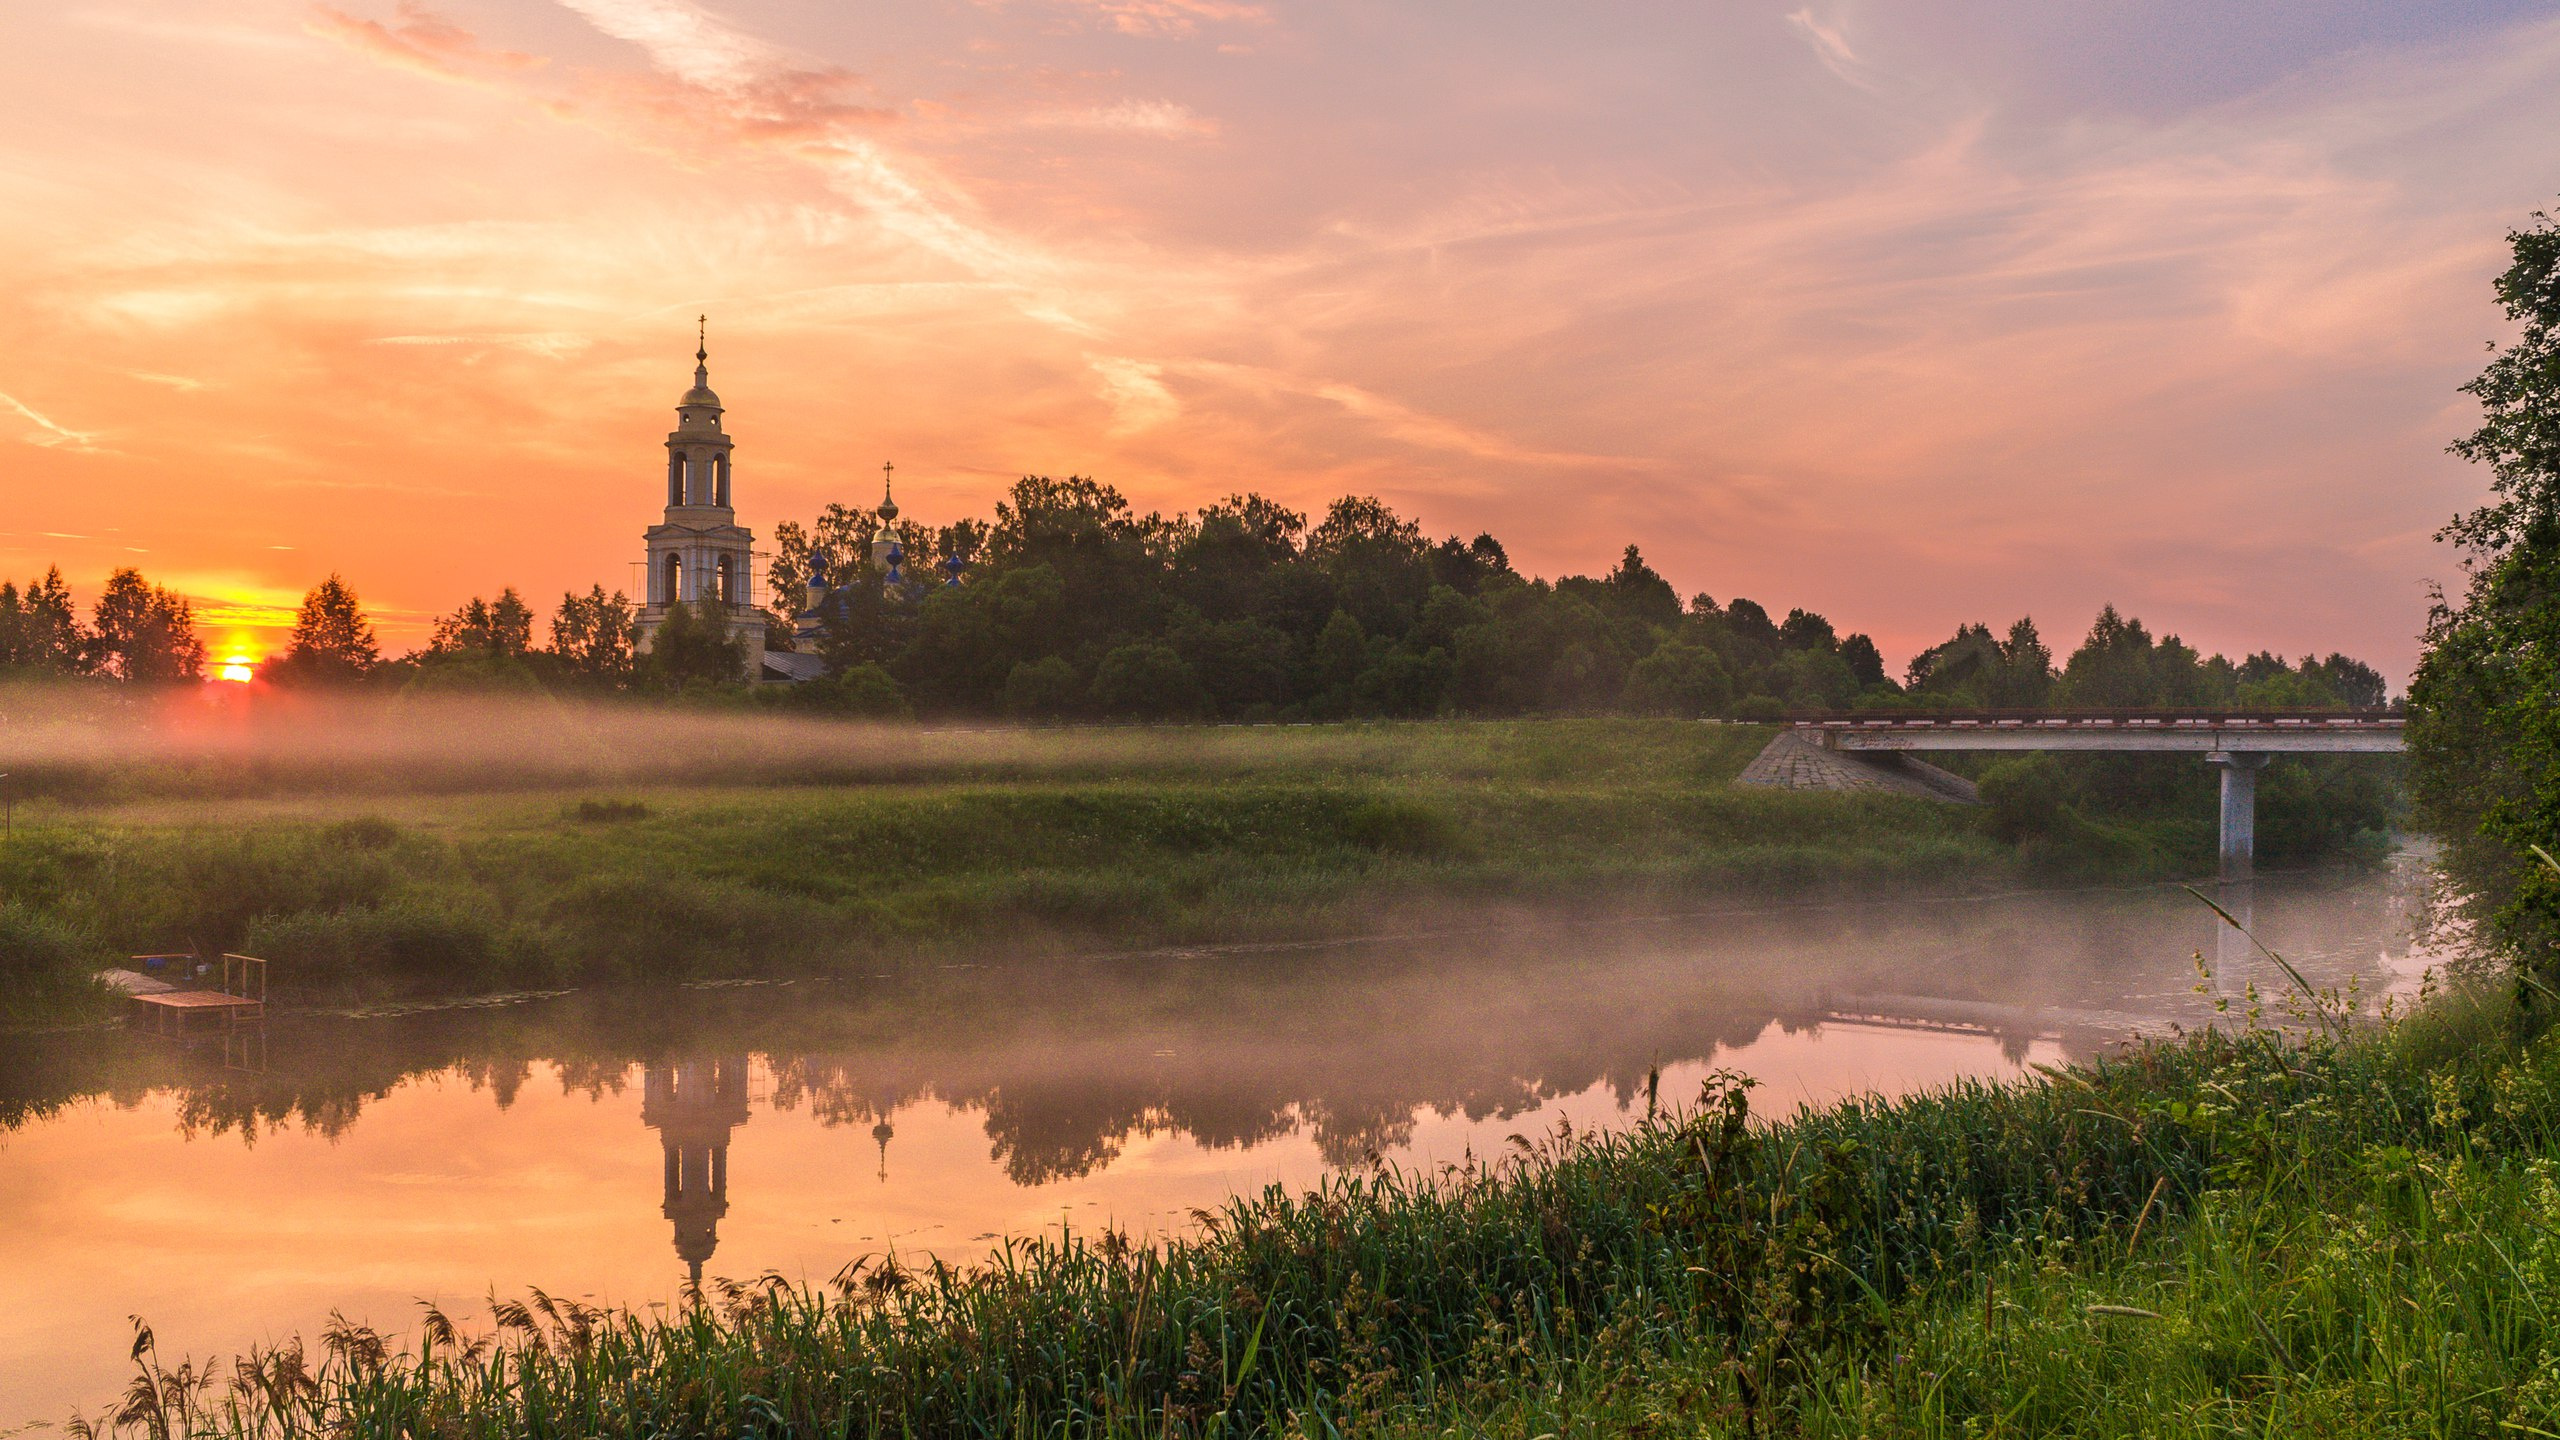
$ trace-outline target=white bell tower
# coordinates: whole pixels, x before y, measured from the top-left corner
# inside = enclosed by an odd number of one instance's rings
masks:
[[[698,343],[694,385],[678,403],[679,426],[668,435],[664,519],[644,532],[648,554],[646,600],[637,617],[635,649],[646,654],[670,606],[682,601],[702,616],[720,618],[732,636],[745,642],[747,655],[742,678],[752,681],[763,676],[766,614],[755,601],[752,532],[736,523],[732,500],[732,440],[721,429],[722,404],[707,382],[707,319]]]

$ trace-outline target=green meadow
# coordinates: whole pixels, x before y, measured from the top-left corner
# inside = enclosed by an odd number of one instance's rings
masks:
[[[1771,792],[1728,783],[1769,735],[1760,727],[1599,720],[1215,730],[1006,732],[998,754],[979,736],[918,737],[910,752],[814,776],[774,764],[654,786],[583,773],[509,771],[391,787],[275,773],[217,794],[198,768],[166,761],[62,774],[56,796],[21,805],[16,835],[0,853],[0,929],[22,973],[21,1012],[77,1013],[82,968],[119,954],[187,948],[245,950],[271,959],[280,999],[336,1003],[425,994],[894,968],[914,960],[1306,938],[1486,917],[1489,905],[1567,912],[1674,908],[1708,899],[1966,886],[2014,880],[2016,853],[1966,809],[1908,798]]]

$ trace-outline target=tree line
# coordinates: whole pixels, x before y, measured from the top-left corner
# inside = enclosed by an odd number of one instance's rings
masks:
[[[21,589],[14,581],[0,581],[0,674],[40,677],[94,676],[143,685],[203,680],[207,653],[195,630],[192,608],[188,599],[148,582],[135,568],[119,567],[110,574],[84,624],[57,566]]]
[[[2351,707],[2383,705],[2386,686],[2377,670],[2340,654],[2289,665],[2277,656],[2209,657],[2106,609],[2079,650],[2058,667],[2029,619],[1998,637],[1970,624],[1891,678],[1874,641],[1801,607],[1778,614],[1751,599],[1686,599],[1629,544],[1608,573],[1548,581],[1520,574],[1495,536],[1433,540],[1375,498],[1344,497],[1316,521],[1262,496],[1240,495],[1188,515],[1137,514],[1113,487],[1087,478],[1025,477],[987,520],[899,530],[909,560],[903,593],[887,594],[869,571],[829,602],[816,644],[833,674],[868,668],[925,713],[1248,720],[1624,712],[1769,720],[1789,711],[1930,707],[2169,706]],[[840,558],[867,554],[870,520],[834,506],[812,528],[781,527],[776,581],[794,587],[814,561],[835,577]],[[967,559],[969,584],[943,585],[939,562],[955,553]]]
[[[1435,540],[1373,497],[1344,497],[1316,520],[1262,496],[1241,495],[1185,515],[1140,514],[1111,486],[1085,477],[1021,479],[987,519],[899,529],[908,559],[896,584],[866,561],[877,520],[844,507],[778,529],[768,649],[814,648],[826,678],[792,687],[743,685],[743,653],[718,616],[672,606],[646,654],[636,653],[634,603],[601,587],[562,596],[538,644],[536,611],[512,588],[458,605],[415,652],[386,658],[355,591],[334,574],[306,595],[286,647],[260,669],[276,685],[753,696],[769,703],[879,715],[1243,721],[1617,712],[1769,721],[1791,711],[1915,708],[2375,708],[2387,700],[2383,676],[2351,657],[2208,656],[2107,607],[2077,649],[2058,663],[2030,618],[1999,632],[1969,623],[1891,677],[1874,642],[1812,611],[1679,593],[1630,544],[1608,573],[1547,580],[1520,574],[1493,535]],[[10,665],[140,680],[200,678],[203,660],[184,601],[118,570],[88,627],[74,621],[57,572],[23,593],[0,587],[0,653]],[[830,579],[811,636],[794,638],[811,573]],[[965,556],[966,583],[947,583],[940,561]]]

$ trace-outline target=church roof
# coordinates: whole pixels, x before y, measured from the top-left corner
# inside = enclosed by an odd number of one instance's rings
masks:
[[[681,398],[679,408],[702,406],[721,408],[720,398],[708,385],[706,364],[698,363],[693,387]],[[698,354],[698,362],[704,358]]]
[[[698,336],[697,363],[693,386],[678,403],[680,408],[699,406],[721,408],[721,403],[716,393],[709,388],[707,376],[707,333]]]

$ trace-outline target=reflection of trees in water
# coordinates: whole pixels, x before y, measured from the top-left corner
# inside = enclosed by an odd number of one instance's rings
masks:
[[[2110,1038],[2049,1009],[2188,995],[2191,952],[2212,943],[2211,915],[2185,896],[2153,890],[1964,903],[1853,907],[1583,929],[1521,927],[1451,942],[943,973],[895,981],[572,997],[520,1007],[431,1012],[381,1020],[278,1019],[265,1076],[219,1075],[148,1043],[90,1035],[0,1039],[0,1126],[14,1127],[84,1095],[123,1105],[174,1092],[188,1134],[256,1136],[288,1124],[334,1137],[405,1079],[438,1072],[511,1105],[540,1069],[574,1094],[620,1094],[647,1061],[674,1054],[762,1055],[771,1071],[771,1102],[838,1126],[870,1127],[885,1148],[891,1116],[934,1101],[981,1113],[995,1161],[1025,1185],[1081,1175],[1112,1161],[1133,1138],[1179,1133],[1212,1150],[1241,1149],[1302,1133],[1336,1166],[1408,1144],[1420,1113],[1502,1120],[1593,1087],[1633,1104],[1653,1066],[1712,1061],[1775,1026],[1797,1032],[1843,1010],[1902,1010],[1921,1025],[1979,1014],[2010,1056],[2060,1027],[2073,1054]],[[2369,881],[2261,899],[2257,915],[2268,942],[2299,956],[2368,957],[2406,923],[2408,886]]]

